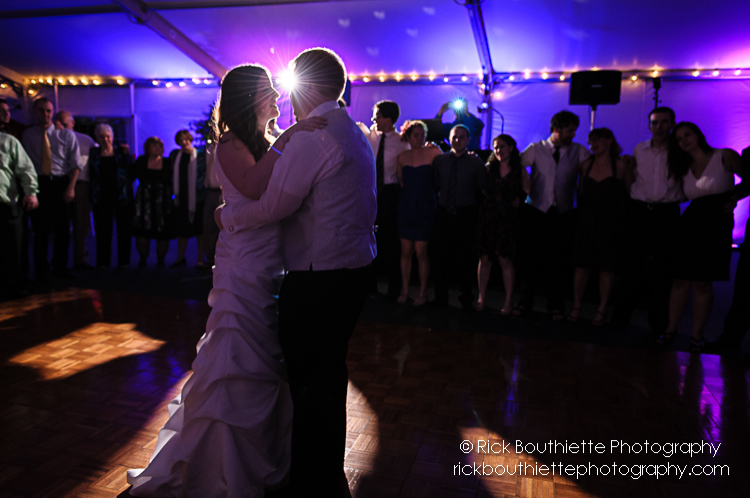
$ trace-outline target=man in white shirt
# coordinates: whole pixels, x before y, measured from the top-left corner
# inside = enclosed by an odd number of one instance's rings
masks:
[[[636,305],[639,283],[644,276],[646,280],[643,290],[647,290],[648,322],[654,334],[660,334],[667,328],[669,300],[672,283],[670,271],[674,237],[680,214],[680,205],[685,199],[680,182],[675,178],[670,178],[667,161],[669,136],[675,122],[675,112],[669,107],[657,107],[648,114],[649,129],[652,135],[650,139],[636,145],[633,152],[635,163],[635,181],[630,190],[631,201],[628,206],[627,267],[623,270],[620,297],[616,304],[612,324],[623,326],[629,322]]]
[[[88,262],[88,249],[85,244],[86,238],[91,228],[89,188],[88,163],[89,152],[92,147],[98,147],[97,143],[88,135],[74,131],[75,120],[70,112],[61,109],[55,116],[54,124],[56,129],[67,129],[73,131],[77,139],[80,152],[80,172],[75,187],[74,213],[72,218],[73,224],[74,253],[73,260],[75,269],[94,269]]]
[[[410,148],[409,144],[401,140],[401,136],[394,127],[400,116],[400,109],[397,103],[392,101],[379,101],[373,108],[372,126],[368,128],[364,123],[357,123],[369,141],[376,158],[376,179],[378,192],[376,225],[377,257],[373,264],[376,276],[385,275],[388,281],[387,300],[395,302],[400,293],[401,283],[399,264],[401,248],[397,230],[397,211],[401,190],[397,174],[397,156]]]
[[[367,140],[345,109],[340,109],[337,102],[345,89],[346,73],[342,60],[330,50],[318,48],[302,52],[293,63],[298,88],[290,95],[297,120],[318,116],[327,118],[327,127],[308,133],[294,133],[276,163],[266,191],[259,200],[226,207],[220,212],[221,224],[228,236],[241,230],[281,220],[285,267],[288,271],[279,294],[279,336],[285,360],[294,407],[291,468],[291,488],[294,496],[351,496],[343,469],[346,435],[346,398],[348,377],[346,363],[348,341],[369,293],[372,279],[371,263],[376,253],[374,226],[376,214],[376,188],[375,157]]]
[[[541,287],[546,291],[548,311],[555,322],[564,319],[564,290],[572,281],[572,276],[568,270],[570,266],[570,255],[575,227],[575,202],[576,186],[581,164],[591,155],[584,146],[573,141],[580,122],[578,116],[571,112],[563,110],[552,116],[550,128],[551,134],[548,139],[530,144],[521,155],[522,166],[530,168],[531,190],[529,194],[531,201],[531,209],[523,209],[526,219],[522,224],[525,233],[522,241],[526,247],[519,268],[526,273],[526,284],[522,298],[514,311],[514,315],[521,315],[532,310],[536,293]]]
[[[54,268],[53,275],[62,278],[75,278],[68,267],[68,258],[72,203],[75,198],[75,187],[80,169],[80,152],[76,136],[72,131],[65,129],[56,129],[53,123],[54,106],[48,98],[40,98],[35,101],[34,107],[39,124],[25,130],[22,143],[36,170],[39,184],[38,202],[40,207],[30,213],[31,222],[34,234],[34,257],[35,275],[38,281],[44,282],[49,279],[48,245],[50,233],[54,233],[54,242],[52,263]]]

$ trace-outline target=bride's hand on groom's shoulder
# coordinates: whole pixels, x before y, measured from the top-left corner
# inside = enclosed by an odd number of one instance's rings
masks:
[[[315,116],[299,121],[290,127],[290,131],[294,132],[301,131],[313,131],[324,128],[327,124],[327,119],[321,116]]]

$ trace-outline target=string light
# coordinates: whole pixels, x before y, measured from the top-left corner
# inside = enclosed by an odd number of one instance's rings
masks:
[[[101,83],[99,79],[96,78],[91,81],[95,84],[93,85],[100,85],[100,83]]]
[[[529,70],[526,70],[524,73],[524,77],[525,79],[529,79],[531,74]]]
[[[74,78],[70,78],[69,81],[72,85],[77,85],[77,80]]]
[[[416,73],[412,73],[411,78],[412,81],[416,81],[418,79],[418,75]]]
[[[204,79],[203,82],[206,85],[208,85],[212,82],[208,79]]]
[[[0,88],[5,89],[7,88],[7,85],[4,83],[0,83]]]
[[[736,69],[738,70],[735,70],[734,74],[735,76],[739,76],[741,74],[741,70],[740,69]]]
[[[655,70],[652,73],[652,77],[656,78],[657,76],[658,78],[659,72],[660,71]]]
[[[154,86],[158,86],[159,84],[160,83],[156,80],[152,80],[152,85]]]
[[[565,79],[565,75],[563,74],[561,74],[559,78],[560,81],[564,81]]]
[[[631,79],[634,83],[638,78],[638,76],[637,75],[633,75],[632,77],[631,75]]]
[[[384,82],[385,80],[385,76],[381,75],[379,77],[380,82]]]
[[[462,76],[461,80],[464,82],[466,82],[468,80],[467,76],[463,75],[465,76]]]
[[[715,77],[719,76],[720,72],[718,70],[714,70],[712,74]]]
[[[201,82],[201,80],[200,79],[196,77],[197,78],[192,78],[192,82],[195,84],[200,84]]]
[[[168,82],[164,85],[168,88],[170,88],[174,85],[173,84],[172,82]]]
[[[32,79],[31,82],[32,84],[36,84],[37,82],[37,80],[36,79]],[[5,88],[4,86],[3,88]]]
[[[434,80],[436,76],[432,73],[430,73],[429,78],[430,81],[434,81]]]
[[[502,97],[502,92],[498,91],[497,90],[494,94],[494,98],[499,99],[503,98]]]
[[[401,73],[399,72],[398,72],[394,75],[397,82],[400,82],[403,77]]]
[[[542,75],[542,79],[544,80],[548,79],[548,74],[547,72],[543,72]]]
[[[87,83],[89,83],[87,78],[83,77],[82,77],[80,81],[81,81],[82,84],[87,85],[89,84]]]
[[[697,77],[700,75],[700,71],[696,70],[692,72],[692,76]]]
[[[64,84],[65,82],[66,81],[62,78],[58,78],[58,80],[57,80],[59,84]]]
[[[444,77],[443,80],[444,82],[448,82],[449,80],[449,78],[448,77]]]
[[[366,83],[370,81],[370,78],[366,76],[364,76],[363,79],[364,82]]]
[[[179,81],[179,86],[181,87],[185,87],[186,85],[187,84],[183,81],[181,81],[180,83]]]
[[[46,84],[52,85],[52,83],[53,83],[51,78],[47,78],[46,82],[48,83]]]
[[[28,92],[29,95],[31,96],[35,95],[36,91],[37,90],[31,89],[29,89]]]
[[[123,85],[125,82],[125,80],[121,78],[118,77],[116,80],[117,84],[119,85]]]

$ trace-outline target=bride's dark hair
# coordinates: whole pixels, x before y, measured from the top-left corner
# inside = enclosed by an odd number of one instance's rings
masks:
[[[215,107],[213,119],[214,127],[213,134],[215,140],[222,141],[222,136],[229,131],[248,148],[258,162],[268,150],[270,143],[266,136],[264,122],[263,128],[259,129],[258,117],[255,111],[255,103],[259,95],[258,88],[260,84],[270,80],[270,74],[263,66],[251,64],[245,64],[234,67],[222,79],[218,103]]]

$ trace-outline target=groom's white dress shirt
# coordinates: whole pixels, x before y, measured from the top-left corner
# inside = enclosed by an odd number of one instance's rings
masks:
[[[339,109],[337,102],[331,101],[319,105],[308,116],[325,116],[329,123],[325,128],[311,132],[298,132],[293,135],[275,165],[266,191],[258,201],[247,200],[238,204],[226,206],[221,215],[223,225],[230,234],[278,221],[282,221],[285,268],[290,271],[325,270],[362,267],[370,264],[376,253],[373,225],[377,208],[375,178],[375,158],[367,139],[345,110]]]

